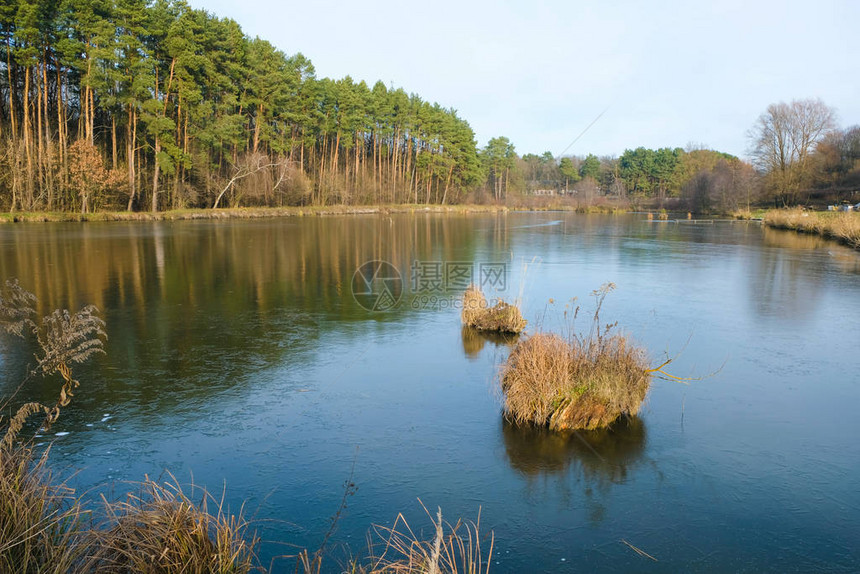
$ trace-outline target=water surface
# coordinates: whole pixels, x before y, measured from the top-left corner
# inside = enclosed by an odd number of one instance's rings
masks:
[[[264,561],[295,550],[274,541],[316,548],[328,528],[353,467],[357,490],[336,528],[334,552],[362,554],[370,524],[390,524],[402,511],[416,529],[431,530],[418,499],[449,518],[481,516],[482,531],[495,531],[494,572],[662,571],[857,571],[860,567],[860,422],[855,414],[860,400],[860,254],[833,243],[744,223],[684,224],[649,222],[638,216],[509,213],[496,215],[422,214],[277,219],[256,221],[14,225],[0,227],[0,277],[15,277],[38,295],[42,312],[94,302],[107,320],[107,354],[75,372],[83,386],[45,441],[53,440],[52,462],[82,489],[120,494],[130,481],[169,472],[226,493],[232,508],[244,501],[266,541],[261,549]],[[414,264],[505,264],[505,283],[489,295],[520,299],[532,330],[565,328],[565,304],[591,311],[590,292],[609,280],[618,286],[604,304],[604,322],[617,321],[646,347],[654,361],[677,355],[670,372],[683,376],[714,375],[688,385],[656,380],[640,415],[608,432],[562,436],[511,426],[501,416],[494,375],[509,346],[463,331],[449,293],[414,293]],[[388,260],[402,273],[402,300],[388,312],[367,312],[351,296],[355,268],[369,260]],[[1,395],[17,386],[32,351],[11,340],[3,340]],[[25,397],[54,401],[56,380],[29,384]],[[659,561],[640,557],[621,541],[640,547]]]

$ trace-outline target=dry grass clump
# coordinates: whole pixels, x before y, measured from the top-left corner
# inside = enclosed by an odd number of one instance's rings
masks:
[[[501,301],[490,307],[484,295],[478,286],[472,285],[465,292],[463,298],[463,308],[461,314],[461,318],[464,325],[482,331],[516,334],[521,333],[526,326],[526,322],[517,306]]]
[[[79,544],[82,510],[71,489],[62,484],[55,484],[46,466],[47,452],[36,460],[29,448],[12,446],[4,443],[0,447],[0,572],[26,572],[63,573],[71,571],[82,551]]]
[[[626,335],[611,333],[615,325],[608,325],[601,330],[599,319],[599,311],[605,297],[615,286],[610,283],[595,292],[597,304],[591,331],[586,335],[573,334],[567,340],[556,334],[539,333],[519,343],[510,354],[502,369],[501,382],[506,417],[518,423],[531,423],[548,426],[553,430],[602,428],[607,426],[623,415],[636,415],[650,387],[651,372],[645,350],[634,345]]]
[[[799,232],[815,234],[840,241],[855,248],[860,248],[860,213],[852,212],[811,212],[798,208],[767,211],[764,217],[764,223],[773,228],[794,230]]]
[[[97,573],[131,572],[201,574],[220,573],[246,573],[255,570],[254,548],[257,542],[255,537],[248,538],[248,522],[240,515],[232,515],[225,513],[221,503],[204,490],[199,504],[192,501],[172,475],[171,481],[161,484],[147,478],[141,485],[139,494],[129,494],[124,501],[105,502],[106,524],[90,532],[90,540],[83,571]],[[209,511],[209,503],[215,503],[216,509],[213,513]]]
[[[375,537],[381,541],[381,553],[376,557],[371,539],[371,558],[367,567],[356,567],[355,570],[364,574],[488,574],[493,551],[494,539],[492,532],[482,540],[480,529],[480,512],[476,522],[458,520],[455,525],[443,520],[441,510],[437,509],[436,518],[424,507],[434,526],[434,537],[430,540],[426,540],[412,530],[401,513],[391,527],[374,526]],[[485,556],[481,544],[490,545]]]

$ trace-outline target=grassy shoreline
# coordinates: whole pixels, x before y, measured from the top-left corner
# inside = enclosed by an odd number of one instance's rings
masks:
[[[776,209],[765,212],[763,216],[764,225],[776,229],[792,230],[801,233],[812,234],[834,240],[856,249],[860,249],[860,213],[852,212],[809,212],[797,207],[788,209]]]
[[[205,208],[172,210],[156,212],[131,212],[127,211],[82,213],[66,212],[8,212],[0,213],[0,223],[73,222],[214,220],[227,219],[247,219],[316,216],[328,216],[409,213],[434,213],[451,214],[474,213],[497,213],[531,211],[567,211],[581,213],[617,213],[625,211],[616,207],[596,206],[583,207],[568,205],[534,205],[512,206],[492,204],[443,205],[399,204],[391,205],[348,206],[342,205],[326,206],[236,208],[221,208],[217,209]]]

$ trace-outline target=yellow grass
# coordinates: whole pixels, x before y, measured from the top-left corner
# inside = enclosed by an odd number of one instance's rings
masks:
[[[855,248],[860,248],[860,213],[854,212],[811,212],[798,208],[789,209],[771,210],[764,215],[764,224],[770,227],[814,234],[840,241]]]
[[[606,427],[623,415],[637,414],[650,386],[651,372],[645,351],[631,342],[625,335],[612,333],[613,324],[601,331],[599,313],[604,297],[614,286],[608,283],[595,293],[598,300],[591,331],[586,335],[572,334],[568,340],[552,333],[538,333],[518,343],[502,367],[500,376],[506,417],[515,422],[545,425],[554,430],[591,429]]]
[[[375,537],[371,538],[371,558],[367,567],[355,569],[363,574],[488,574],[493,551],[493,534],[482,537],[480,529],[480,513],[476,522],[458,520],[455,525],[443,520],[440,508],[433,518],[425,507],[434,527],[434,537],[430,540],[426,540],[415,534],[401,513],[391,527],[375,526],[374,531]],[[376,549],[381,550],[377,556]]]
[[[521,333],[526,326],[526,322],[517,306],[500,301],[491,307],[480,289],[473,284],[464,292],[461,318],[464,325],[481,331],[516,334]]]
[[[260,218],[340,215],[352,215],[410,213],[466,214],[473,213],[503,213],[511,211],[567,211],[581,213],[597,213],[610,214],[625,213],[628,209],[623,205],[600,205],[584,206],[537,201],[533,202],[512,202],[508,205],[486,204],[431,205],[421,204],[363,205],[301,206],[268,207],[203,208],[168,210],[156,212],[140,211],[98,211],[90,213],[38,211],[32,212],[0,212],[0,223],[47,222],[162,221],[222,219],[255,219]]]
[[[599,346],[584,345],[578,340],[568,341],[555,334],[538,333],[517,345],[504,365],[501,376],[506,416],[518,423],[531,423],[549,426],[552,430],[592,429],[606,427],[623,415],[636,415],[650,385],[647,360],[643,350],[631,344],[628,338],[622,335],[604,337]]]
[[[54,483],[46,465],[47,452],[39,458],[34,458],[31,449],[23,446],[18,447],[3,443],[0,447],[0,572],[30,572],[61,573],[68,572],[80,557],[84,549],[79,543],[81,535],[80,523],[83,512],[71,489],[60,483]]]
[[[248,535],[248,524],[240,515],[229,515],[217,500],[204,490],[199,504],[192,501],[174,477],[171,481],[162,484],[146,479],[140,486],[140,492],[128,495],[125,500],[104,503],[106,519],[104,524],[88,533],[86,557],[81,570],[85,572],[153,572],[198,574],[221,573],[246,573],[255,570],[254,548],[258,539]],[[215,511],[209,511],[209,505],[214,505]]]

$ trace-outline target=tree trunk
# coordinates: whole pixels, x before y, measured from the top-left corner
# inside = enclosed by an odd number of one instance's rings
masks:
[[[31,71],[29,67],[25,67],[25,78],[23,119],[24,125],[24,143],[27,167],[26,178],[26,189],[27,193],[26,200],[25,209],[32,209],[33,203],[34,187],[33,189],[34,177],[33,170],[32,145],[30,131],[30,103],[29,99],[30,91],[30,83]]]
[[[134,199],[136,194],[135,175],[136,119],[133,104],[129,104],[129,121],[127,131],[127,161],[128,167],[129,197],[127,210],[132,212]]]
[[[160,172],[160,168],[158,159],[161,149],[161,144],[159,139],[156,135],[155,139],[153,177],[152,186],[151,211],[154,213],[158,211],[158,183]]]

